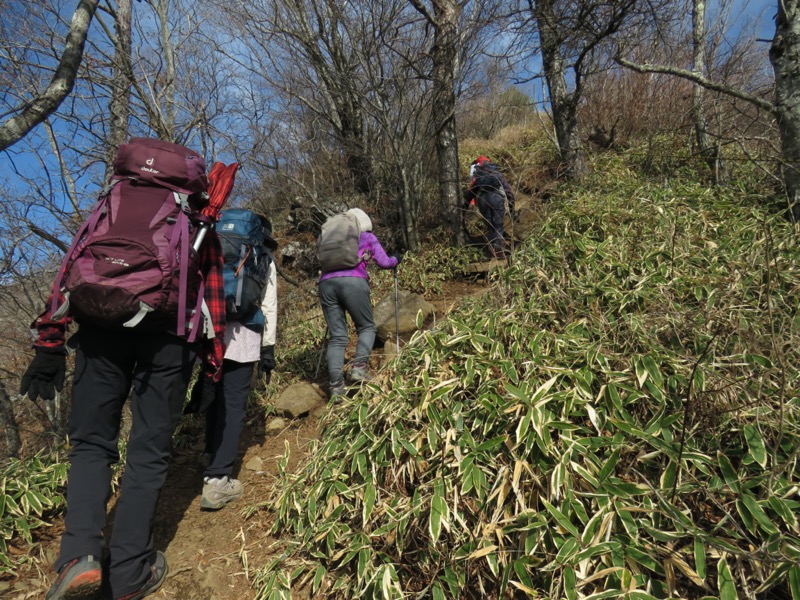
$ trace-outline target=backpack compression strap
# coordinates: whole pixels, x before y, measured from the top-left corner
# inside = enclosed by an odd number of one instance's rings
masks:
[[[190,251],[192,246],[189,233],[189,215],[191,208],[188,202],[188,194],[173,192],[176,202],[182,206],[178,219],[181,223],[179,234],[180,238],[181,263],[179,289],[178,324],[178,335],[183,336],[186,331],[186,319],[188,288],[188,270]],[[200,320],[204,318],[203,308],[205,304],[204,296],[205,288],[204,280],[201,276],[197,296],[196,305],[193,310],[189,326],[188,342],[194,342],[198,336]]]
[[[240,250],[240,260],[239,264],[235,270],[234,274],[237,280],[237,287],[235,299],[235,306],[241,306],[245,274],[242,269],[251,251],[247,244],[243,243],[242,242]]]
[[[173,192],[176,203],[181,205],[181,210],[178,214],[172,236],[169,243],[169,255],[173,256],[180,251],[177,329],[176,334],[182,337],[186,335],[186,316],[188,288],[188,270],[190,243],[189,236],[189,220],[187,214],[188,206],[187,195]],[[140,301],[139,310],[136,315],[124,323],[123,327],[132,328],[139,324],[155,308]],[[197,324],[200,314],[200,306],[204,289],[202,284],[198,293],[199,297],[192,320],[195,326],[191,329],[188,341],[193,342],[197,334]]]

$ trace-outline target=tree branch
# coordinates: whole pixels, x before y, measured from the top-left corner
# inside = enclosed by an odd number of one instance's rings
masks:
[[[299,281],[286,274],[286,272],[278,266],[277,261],[274,261],[273,263],[276,269],[276,272],[286,281],[290,284],[299,288],[303,288]]]
[[[431,26],[436,27],[437,25],[435,18],[434,18],[423,4],[418,0],[409,0],[411,5],[420,13]]]
[[[69,246],[50,233],[28,221],[28,226],[31,232],[41,238],[51,243],[65,253],[69,251]]]
[[[658,73],[670,75],[682,78],[698,84],[707,89],[714,91],[745,101],[771,113],[776,113],[777,109],[774,103],[770,102],[759,97],[717,82],[713,82],[698,74],[691,71],[669,66],[647,64],[643,65],[629,61],[621,57],[615,57],[615,62],[638,73]]]
[[[61,59],[50,83],[44,93],[19,108],[15,115],[4,122],[0,127],[0,151],[5,150],[23,138],[30,130],[53,114],[73,89],[81,61],[89,27],[100,0],[80,0],[73,16]]]

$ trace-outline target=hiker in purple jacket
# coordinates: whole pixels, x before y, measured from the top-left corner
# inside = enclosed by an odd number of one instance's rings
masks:
[[[388,256],[372,230],[372,223],[369,217],[363,210],[355,208],[346,212],[355,215],[361,230],[358,255],[362,260],[355,268],[322,273],[319,282],[320,303],[329,329],[330,338],[327,350],[327,359],[332,399],[345,393],[344,368],[344,357],[349,338],[349,334],[345,313],[349,314],[357,328],[358,340],[354,362],[349,372],[349,379],[354,382],[369,381],[368,360],[376,335],[376,331],[370,297],[370,290],[367,266],[372,260],[382,269],[395,269],[401,260],[398,256]]]

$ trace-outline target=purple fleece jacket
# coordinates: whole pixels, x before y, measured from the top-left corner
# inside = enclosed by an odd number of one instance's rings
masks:
[[[360,234],[359,243],[359,256],[362,260],[355,268],[324,273],[320,277],[320,281],[338,277],[357,277],[369,280],[367,272],[367,268],[370,257],[381,269],[391,269],[397,266],[399,260],[392,256],[388,256],[378,240],[372,232],[365,231]],[[364,255],[368,253],[368,256],[364,260]]]

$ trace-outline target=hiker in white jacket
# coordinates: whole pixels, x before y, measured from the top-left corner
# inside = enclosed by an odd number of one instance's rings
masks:
[[[200,505],[201,509],[216,510],[239,498],[244,491],[240,481],[231,476],[237,458],[247,401],[252,386],[254,366],[258,365],[258,374],[269,382],[271,373],[275,367],[274,350],[276,339],[278,306],[276,266],[273,259],[269,266],[267,281],[263,294],[259,314],[245,322],[229,319],[226,324],[225,340],[226,346],[224,357],[221,382],[214,389],[213,393],[202,389],[196,392],[200,395],[208,394],[202,404],[207,404],[206,420],[205,451],[210,461],[204,471],[204,483]],[[272,237],[272,225],[267,218],[260,215],[265,233],[265,245],[271,251],[277,249],[277,243]]]

